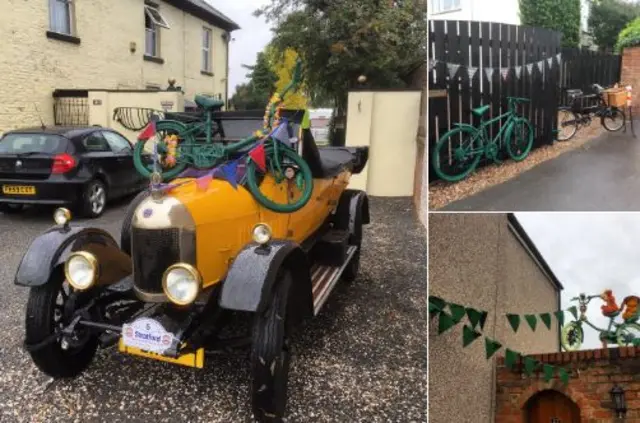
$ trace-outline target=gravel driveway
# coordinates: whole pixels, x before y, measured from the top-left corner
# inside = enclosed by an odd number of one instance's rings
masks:
[[[288,422],[426,422],[426,239],[423,227],[417,221],[409,199],[371,199],[372,224],[365,230],[360,277],[352,284],[338,286],[318,317],[306,325],[294,345],[296,355],[290,372]],[[197,370],[123,355],[112,349],[99,352],[92,366],[78,379],[52,382],[38,371],[22,348],[24,311],[29,290],[13,285],[13,278],[20,259],[31,239],[51,225],[51,211],[28,211],[18,216],[0,215],[0,233],[2,237],[0,276],[0,364],[0,422],[51,422],[138,421],[241,422],[250,421],[248,398],[249,373],[246,356],[214,356],[205,358],[205,369]],[[91,223],[106,230],[119,240],[120,221],[127,204],[120,204],[108,209],[102,218]]]

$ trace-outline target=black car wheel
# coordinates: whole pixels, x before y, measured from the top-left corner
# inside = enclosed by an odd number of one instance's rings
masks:
[[[270,304],[264,312],[256,317],[253,329],[251,357],[252,382],[251,386],[252,408],[254,417],[257,422],[281,422],[285,412],[287,399],[287,388],[290,359],[290,353],[288,343],[288,336],[290,332],[289,322],[287,318],[288,300],[292,279],[290,272],[284,268],[276,279],[275,291]]]
[[[67,339],[63,340],[54,335],[71,322],[73,312],[81,305],[79,294],[75,293],[66,281],[62,271],[57,271],[52,273],[51,279],[44,285],[31,288],[27,305],[26,316],[26,342],[29,353],[37,367],[46,374],[54,378],[66,378],[76,376],[88,367],[94,357],[98,344],[97,337],[91,333],[89,329],[80,327]],[[52,337],[56,338],[51,343],[44,342]],[[38,348],[34,349],[36,345],[45,343]]]
[[[107,189],[104,183],[99,180],[93,180],[86,185],[82,200],[82,212],[83,216],[91,218],[99,217],[105,210],[107,198]]]
[[[22,212],[22,211],[25,207],[21,204],[1,203],[0,204],[0,211],[1,213],[10,214],[16,214]]]
[[[131,222],[136,209],[150,194],[149,190],[144,190],[136,195],[127,208],[122,222],[120,244],[121,250],[131,256]]]

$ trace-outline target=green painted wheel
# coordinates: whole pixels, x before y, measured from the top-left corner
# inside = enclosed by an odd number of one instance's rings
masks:
[[[507,152],[512,159],[516,161],[521,161],[525,159],[531,150],[533,143],[534,133],[531,124],[527,119],[517,117],[508,129],[505,137]]]
[[[469,127],[458,127],[444,134],[437,142],[432,155],[432,163],[433,169],[437,176],[446,181],[451,182],[456,182],[461,180],[468,176],[477,166],[482,157],[483,151],[481,147],[481,138],[477,130]]]
[[[302,175],[302,192],[299,198],[289,203],[285,204],[276,202],[264,195],[260,189],[258,181],[258,174],[261,173],[253,160],[249,159],[247,166],[247,185],[249,190],[257,201],[263,206],[270,210],[280,213],[292,213],[304,207],[311,197],[313,186],[313,180],[310,168],[304,160],[292,149],[281,146],[278,151],[279,158],[282,168],[292,167],[297,173]],[[273,156],[273,145],[267,145],[265,149],[267,160],[267,167],[269,167],[269,162]],[[284,179],[285,183],[288,180]]]
[[[567,351],[573,351],[578,350],[581,346],[584,340],[584,333],[582,328],[580,324],[574,321],[569,323],[562,328],[561,335],[561,344],[563,348]]]
[[[640,339],[640,324],[634,323],[626,323],[619,326],[616,331],[616,339],[618,346],[631,346],[637,344]]]
[[[186,125],[180,122],[167,120],[168,121],[160,121],[156,122],[156,133],[155,137],[147,141],[138,141],[135,146],[133,159],[137,171],[143,176],[148,178],[154,172],[153,164],[145,163],[144,156],[150,154],[144,150],[148,142],[154,142],[158,144],[158,149],[161,150],[159,154],[163,160],[163,152],[165,148],[164,140],[166,136],[175,135],[178,137],[178,145],[183,144],[193,145],[195,141],[192,135],[188,134]],[[164,181],[172,179],[176,177],[186,169],[187,164],[178,159],[177,163],[172,168],[166,168],[161,165],[160,172]]]

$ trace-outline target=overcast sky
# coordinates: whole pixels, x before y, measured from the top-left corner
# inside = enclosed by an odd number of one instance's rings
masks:
[[[592,295],[599,294],[607,288],[612,289],[618,305],[626,295],[640,295],[640,214],[636,213],[515,213],[518,219],[564,287],[562,294],[563,310],[570,306],[568,300],[582,292]],[[593,299],[589,305],[587,315],[590,321],[599,327],[606,327],[608,319],[601,315],[600,306],[604,303],[599,299]],[[597,348],[601,345],[594,330],[587,327],[585,331],[585,348]],[[567,312],[564,319],[573,318]]]
[[[241,64],[254,65],[257,53],[261,51],[268,44],[272,37],[269,25],[261,18],[259,19],[252,16],[253,12],[260,7],[271,2],[268,0],[207,0],[212,5],[239,25],[242,29],[232,32],[231,37],[236,40],[230,43],[230,56],[229,61],[230,71],[229,96],[233,95],[236,86],[246,80],[246,69],[242,68]]]

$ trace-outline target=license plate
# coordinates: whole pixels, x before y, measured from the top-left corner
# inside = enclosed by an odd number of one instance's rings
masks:
[[[119,343],[119,350],[124,353],[182,365],[192,367],[202,368],[204,361],[204,349],[200,348],[194,353],[183,354],[177,357],[170,357],[163,354],[177,341],[172,333],[166,331],[162,325],[154,319],[143,317],[123,326],[122,331],[122,336]]]
[[[11,185],[2,185],[2,191],[4,194],[19,195],[36,195],[36,190],[34,186]]]

